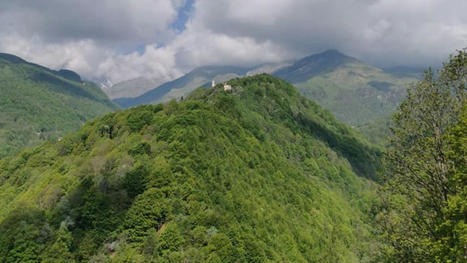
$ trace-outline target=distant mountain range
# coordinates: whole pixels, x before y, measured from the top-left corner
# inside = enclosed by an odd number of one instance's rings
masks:
[[[329,50],[294,61],[274,64],[266,64],[250,68],[231,66],[206,66],[195,69],[180,78],[164,83],[157,80],[141,78],[131,80],[102,89],[114,102],[124,108],[145,104],[154,104],[184,97],[197,88],[210,86],[212,81],[219,83],[235,78],[263,73],[269,73],[295,85],[302,94],[314,100],[330,111],[340,120],[366,132],[370,140],[383,134],[381,126],[386,123],[388,117],[395,109],[403,97],[407,87],[421,76],[421,69],[405,67],[397,67],[382,69],[367,64],[355,58],[343,54],[336,50]],[[57,139],[63,134],[74,130],[86,120],[118,108],[94,83],[83,81],[77,73],[69,70],[53,70],[28,62],[11,54],[0,54],[0,80],[3,84],[0,87],[2,93],[0,109],[0,157],[17,150],[35,145],[44,140]]]
[[[367,64],[354,58],[345,55],[335,50],[331,50],[304,58],[290,66],[276,71],[275,75],[295,85],[301,93],[317,102],[335,114],[337,118],[353,126],[357,126],[372,122],[387,115],[394,110],[404,96],[406,88],[412,83],[417,81],[416,74],[412,71],[405,70],[406,74],[402,74],[402,70],[390,72]]]
[[[46,140],[55,140],[67,133],[76,130],[87,120],[119,108],[116,104],[110,101],[97,85],[82,80],[78,74],[69,70],[63,70],[55,71],[39,65],[28,62],[14,55],[0,53],[0,158],[8,154],[16,152],[24,148],[34,146]]]
[[[369,65],[355,58],[346,55],[336,50],[327,50],[327,51],[302,58],[294,62],[287,62],[276,64],[268,64],[250,68],[244,68],[228,66],[211,66],[198,68],[175,80],[160,85],[145,93],[133,98],[118,98],[113,101],[125,108],[145,104],[152,104],[186,96],[197,87],[206,86],[213,80],[220,82],[238,77],[263,73],[269,73],[285,80],[295,85],[302,94],[314,100],[333,113],[340,120],[357,127],[365,127],[381,118],[385,118],[393,112],[405,94],[406,88],[414,82],[422,75],[423,69],[404,67],[397,67],[382,69]]]

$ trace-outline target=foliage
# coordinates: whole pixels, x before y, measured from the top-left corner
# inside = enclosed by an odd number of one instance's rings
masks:
[[[88,122],[77,132],[56,143],[49,143],[0,162],[0,228],[7,234],[0,237],[0,261],[14,262],[23,247],[32,248],[34,253],[27,253],[43,259],[75,261],[114,262],[370,262],[376,245],[368,215],[377,198],[372,180],[379,169],[378,152],[346,126],[336,121],[331,114],[299,95],[293,86],[266,74],[228,81],[234,91],[225,93],[221,85],[208,89],[198,89],[188,98],[180,102],[172,101],[166,104],[142,106],[110,114]],[[17,214],[18,209],[24,213],[35,211],[43,216],[33,217],[36,222],[23,229]],[[16,233],[28,230],[32,238],[18,240]],[[38,238],[41,229],[48,229],[45,238]]]
[[[466,242],[466,212],[465,208],[466,170],[465,132],[467,128],[465,124],[467,71],[467,55],[465,51],[460,51],[457,55],[452,57],[440,72],[438,78],[432,71],[427,71],[423,80],[408,91],[407,97],[394,116],[394,124],[386,155],[387,165],[389,175],[388,184],[389,193],[387,205],[393,209],[386,212],[383,226],[390,245],[389,251],[390,261],[419,262],[461,262],[467,257]]]

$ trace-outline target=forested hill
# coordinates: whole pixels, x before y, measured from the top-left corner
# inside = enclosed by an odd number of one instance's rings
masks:
[[[188,95],[197,88],[203,86],[211,86],[211,81],[222,82],[238,77],[243,76],[247,73],[248,68],[245,68],[233,66],[204,66],[195,69],[181,77],[158,86],[136,97],[126,97],[114,99],[114,102],[124,108],[127,108],[145,104],[154,104],[162,102],[166,102],[172,99],[177,99]],[[135,88],[132,84],[126,88]]]
[[[34,146],[46,140],[56,140],[64,134],[77,130],[87,120],[117,109],[116,105],[107,99],[106,95],[93,83],[82,81],[80,76],[74,72],[67,70],[55,71],[26,61],[13,55],[0,53],[0,158],[8,154],[17,152],[21,149]]]
[[[71,262],[75,261],[116,262],[368,262],[377,250],[368,216],[376,197],[371,179],[378,168],[378,153],[316,104],[302,97],[292,85],[268,75],[258,75],[229,81],[234,91],[226,93],[221,85],[207,89],[198,89],[188,98],[180,102],[172,101],[166,104],[141,106],[107,115],[89,122],[76,133],[54,142],[0,161],[0,262]]]

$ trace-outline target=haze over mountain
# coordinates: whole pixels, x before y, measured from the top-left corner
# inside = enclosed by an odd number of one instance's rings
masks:
[[[47,140],[56,140],[65,134],[78,129],[85,121],[106,113],[116,110],[118,106],[111,102],[101,90],[95,84],[81,80],[80,76],[73,71],[65,70],[55,71],[39,65],[33,64],[13,55],[0,53],[0,158],[8,154],[14,153],[24,148],[29,148]]]
[[[115,99],[127,97],[135,97],[139,96],[148,91],[164,83],[165,81],[158,79],[150,79],[142,77],[137,78],[128,80],[112,85],[108,86],[104,85],[101,85],[102,90],[104,91],[111,100]]]

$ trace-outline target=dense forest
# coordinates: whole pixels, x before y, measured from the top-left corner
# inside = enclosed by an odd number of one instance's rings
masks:
[[[346,126],[337,122],[329,113],[300,95],[292,85],[268,75],[260,75],[230,81],[234,92],[225,92],[221,84],[211,89],[199,89],[183,101],[143,106],[110,114],[87,123],[80,131],[56,143],[47,143],[38,148],[0,162],[0,232],[0,262],[68,262],[73,261],[152,262],[344,262],[369,261],[377,243],[369,214],[376,196],[375,184],[371,180],[381,168],[379,158],[381,154]]]
[[[0,262],[465,262],[467,258],[467,109],[466,96],[467,74],[467,53],[461,49],[437,72],[427,71],[421,81],[411,87],[391,120],[381,119],[391,127],[386,148],[375,147],[357,131],[336,120],[331,113],[301,95],[292,84],[266,74],[229,80],[232,90],[225,90],[221,84],[211,88],[199,88],[187,97],[156,105],[146,105],[112,113],[87,122],[81,129],[57,142],[47,142],[40,146],[0,160]]]

